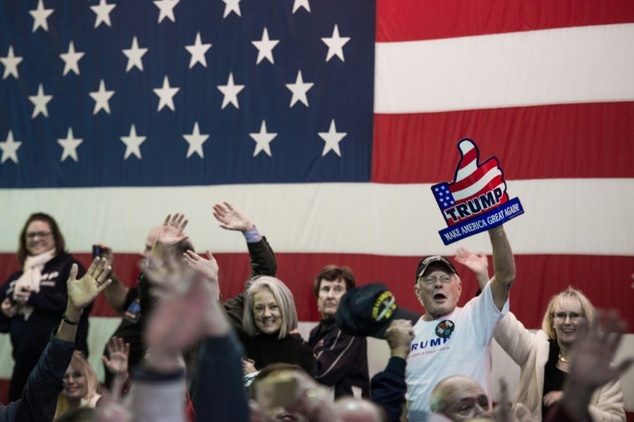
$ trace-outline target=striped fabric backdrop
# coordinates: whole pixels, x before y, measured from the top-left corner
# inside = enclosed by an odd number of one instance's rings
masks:
[[[516,258],[517,278],[511,294],[511,309],[528,328],[538,328],[549,297],[570,285],[582,289],[597,307],[616,308],[630,323],[628,345],[634,345],[634,293],[631,276],[634,271],[634,5],[633,1],[511,0],[386,0],[349,2],[306,0],[271,1],[265,14],[253,0],[175,1],[172,20],[161,2],[135,1],[134,20],[125,13],[131,2],[114,1],[108,24],[89,8],[105,1],[74,2],[72,8],[60,0],[0,3],[0,56],[4,75],[0,82],[0,225],[0,279],[19,269],[15,257],[19,230],[31,211],[45,211],[57,218],[71,251],[87,264],[92,243],[111,244],[116,253],[114,265],[120,277],[132,284],[138,274],[137,255],[150,228],[172,212],[184,212],[191,221],[187,230],[198,251],[209,249],[219,258],[222,295],[229,297],[240,291],[249,271],[245,242],[239,234],[219,229],[210,211],[215,202],[228,201],[246,213],[269,240],[279,260],[278,276],[293,290],[302,322],[319,320],[311,280],[325,264],[350,265],[360,284],[381,280],[390,286],[401,306],[421,309],[413,294],[414,273],[419,256],[434,254],[454,255],[456,245],[490,253],[488,238],[484,233],[445,247],[437,232],[446,226],[429,186],[452,179],[459,156],[456,143],[466,136],[477,142],[482,159],[495,155],[504,171],[510,197],[519,197],[526,213],[505,225]],[[130,49],[133,33],[148,50],[144,69],[125,70],[128,61],[121,51],[112,59],[117,78],[99,75],[99,62],[90,62],[101,51],[92,44],[92,34],[112,50]],[[52,57],[43,91],[53,96],[47,117],[27,98],[36,95],[39,81],[26,64],[40,47]],[[272,50],[275,61],[263,59],[259,65],[280,71],[252,76],[235,55],[255,63],[259,51],[250,42],[264,39],[263,28],[280,44]],[[69,51],[70,30],[79,31],[73,46],[87,55],[78,61],[79,73],[64,70],[66,61],[56,56]],[[184,46],[193,44],[197,31],[211,45],[204,68]],[[136,156],[120,137],[131,137],[132,115],[144,113],[135,127],[146,139]],[[111,327],[113,314],[101,297],[93,309],[94,327]],[[79,159],[60,158],[69,125],[84,142],[74,149]],[[179,86],[173,111],[155,93],[167,74],[172,87]],[[237,83],[247,86],[233,105],[217,87],[227,85],[230,67]],[[114,92],[108,112],[87,93],[97,91],[101,77]],[[297,83],[298,68],[303,68],[304,82],[316,83],[289,107],[296,93],[283,85]],[[127,90],[146,89],[147,99],[133,110],[126,109]],[[224,38],[231,33],[246,39],[244,50],[220,49]],[[29,13],[40,5],[51,11],[46,32]],[[628,409],[634,410],[634,377],[631,370],[624,382]],[[304,62],[291,61],[287,47],[306,41]],[[477,289],[475,278],[458,267],[466,287],[462,303]],[[62,101],[75,101],[72,112],[82,116],[77,122],[62,112]],[[283,105],[276,111],[258,96],[270,93]],[[265,119],[264,133],[278,136],[268,143],[255,140]],[[339,54],[325,40],[348,37]],[[302,29],[316,31],[313,45],[300,36]],[[81,19],[82,25],[62,30],[66,18]],[[211,136],[197,146],[190,142],[197,132]],[[184,39],[174,54],[167,50],[179,35]],[[6,363],[11,350],[5,341],[0,353]],[[102,140],[98,132],[113,127],[115,132]],[[10,365],[0,365],[0,377],[10,375]],[[278,77],[279,93],[265,77]],[[195,83],[202,83],[198,96],[192,90]],[[208,115],[193,107],[208,107]],[[371,36],[369,49],[362,38]],[[161,62],[151,53],[161,51]]]

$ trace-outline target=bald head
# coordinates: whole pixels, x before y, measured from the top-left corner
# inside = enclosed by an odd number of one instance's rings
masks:
[[[451,376],[440,381],[434,388],[430,396],[430,408],[433,412],[444,415],[452,421],[458,422],[475,418],[488,419],[492,419],[492,413],[487,396],[480,384],[471,378],[460,376]]]
[[[383,410],[373,403],[367,400],[358,399],[351,397],[347,397],[335,401],[334,406],[335,414],[339,416],[339,420],[343,422],[383,422],[385,419]]]

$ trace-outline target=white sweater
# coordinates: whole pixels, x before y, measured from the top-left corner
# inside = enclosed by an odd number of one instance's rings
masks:
[[[543,387],[544,383],[544,371],[549,355],[549,340],[547,334],[541,330],[533,334],[524,327],[510,311],[500,322],[494,336],[495,339],[506,353],[519,365],[521,370],[519,382],[513,400],[514,405],[521,403],[528,407],[537,420],[542,420]],[[592,397],[588,411],[593,421],[625,422],[624,400],[620,381],[616,380],[606,384],[595,391]]]

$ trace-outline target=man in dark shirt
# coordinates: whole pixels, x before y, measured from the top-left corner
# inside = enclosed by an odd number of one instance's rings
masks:
[[[335,398],[349,395],[366,398],[370,397],[366,338],[349,335],[343,332],[337,327],[335,318],[341,297],[349,290],[354,288],[356,283],[350,268],[328,265],[322,269],[315,279],[313,290],[317,299],[318,309],[322,316],[322,320],[310,333],[308,343],[313,349],[317,363],[317,373],[316,380],[325,385],[333,388]]]

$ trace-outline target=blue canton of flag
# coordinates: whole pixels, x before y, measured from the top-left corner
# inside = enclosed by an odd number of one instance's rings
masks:
[[[456,204],[455,203],[454,198],[449,188],[449,184],[445,182],[432,186],[432,191],[437,202],[442,211]]]
[[[0,2],[0,56],[3,74],[0,84],[0,144],[2,148],[0,179],[1,188],[120,186],[162,186],[255,183],[362,182],[370,181],[372,144],[375,2],[364,0],[291,0],[259,1],[233,0],[81,1],[28,0]]]

